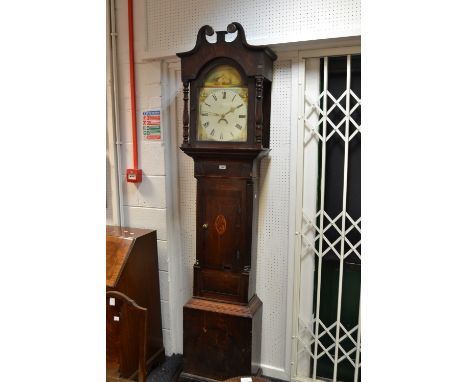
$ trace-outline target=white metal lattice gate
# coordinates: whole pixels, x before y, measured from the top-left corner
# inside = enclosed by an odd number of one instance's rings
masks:
[[[291,377],[293,381],[360,381],[360,244],[361,223],[360,210],[360,187],[352,177],[360,177],[360,63],[359,48],[351,48],[341,51],[341,57],[335,57],[336,52],[302,52],[299,61],[299,101],[298,135],[295,260],[294,265],[295,282],[294,287],[292,359]],[[352,77],[356,64],[359,59],[359,78]],[[359,91],[355,90],[358,81]]]

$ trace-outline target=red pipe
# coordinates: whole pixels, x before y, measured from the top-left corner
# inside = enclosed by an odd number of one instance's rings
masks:
[[[134,169],[138,169],[138,149],[137,138],[136,115],[135,88],[134,60],[134,51],[133,18],[133,0],[128,0],[128,24],[129,46],[130,75],[131,106],[132,129],[133,147],[133,159]]]

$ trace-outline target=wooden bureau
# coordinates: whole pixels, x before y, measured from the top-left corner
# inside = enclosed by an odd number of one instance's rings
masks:
[[[153,230],[113,226],[106,226],[106,293],[106,349],[106,372],[108,381],[125,379],[134,380],[139,377],[139,370],[145,374],[156,364],[164,360],[159,284],[159,273],[157,251],[157,232]]]

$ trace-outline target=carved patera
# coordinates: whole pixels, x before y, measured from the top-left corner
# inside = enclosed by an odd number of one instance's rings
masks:
[[[220,214],[221,215],[217,215],[216,219],[214,224],[216,231],[220,236],[223,235],[226,230],[227,227],[227,223],[224,215]]]

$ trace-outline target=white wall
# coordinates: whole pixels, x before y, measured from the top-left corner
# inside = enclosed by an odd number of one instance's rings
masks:
[[[162,76],[167,64],[162,58],[174,57],[176,52],[188,50],[194,46],[197,29],[204,24],[212,25],[215,30],[224,30],[229,22],[238,21],[244,26],[248,41],[254,44],[271,44],[360,35],[360,2],[352,0],[298,1],[246,1],[234,2],[207,0],[202,1],[160,0],[135,1],[134,15],[135,19],[136,93],[137,123],[140,167],[143,171],[143,182],[138,185],[125,182],[125,169],[133,167],[132,159],[127,18],[127,0],[116,0],[120,106],[120,121],[122,168],[120,176],[123,188],[123,224],[136,227],[157,229],[164,344],[168,355],[182,352],[180,305],[185,303],[182,290],[186,284],[191,286],[191,267],[185,266],[190,257],[180,245],[174,225],[174,208],[168,209],[169,200],[175,200],[172,194],[166,198],[166,190],[172,191],[174,176],[179,180],[178,165],[171,162],[180,155],[170,156],[176,148],[175,141],[168,147],[168,130],[170,125],[163,126],[163,138],[161,142],[148,142],[142,140],[141,113],[145,109],[162,106],[163,101],[175,102],[175,97],[167,94],[167,79]],[[257,291],[264,304],[264,316],[262,340],[262,364],[265,374],[282,379],[289,379],[290,328],[289,313],[291,285],[289,264],[292,254],[290,242],[293,227],[289,225],[293,194],[293,153],[291,119],[295,89],[292,84],[294,61],[280,56],[275,65],[272,101],[274,105],[272,116],[272,153],[262,162],[259,221],[258,266]],[[169,242],[168,237],[176,238]]]
[[[172,56],[177,52],[189,50],[193,48],[197,31],[201,26],[206,24],[210,25],[216,30],[224,30],[229,23],[235,21],[240,22],[245,29],[247,41],[252,44],[274,44],[351,36],[360,34],[360,0],[238,0],[234,1],[220,0],[173,0],[169,1],[153,0],[145,0],[143,6],[147,30],[144,57],[157,57]]]
[[[152,228],[157,230],[158,242],[158,255],[163,331],[164,341],[167,354],[172,354],[169,312],[169,285],[166,220],[165,163],[163,141],[159,142],[144,141],[142,135],[142,123],[141,112],[146,109],[161,106],[161,92],[160,63],[156,61],[143,63],[139,57],[143,50],[144,40],[144,25],[141,21],[143,17],[139,6],[134,7],[135,26],[134,30],[135,40],[135,63],[136,101],[139,160],[139,166],[143,172],[143,180],[141,184],[134,184],[125,182],[125,172],[127,168],[133,168],[132,136],[130,96],[127,12],[127,0],[116,0],[117,47],[118,59],[118,80],[119,91],[121,151],[122,161],[120,180],[122,187],[121,203],[123,203],[123,211],[122,224],[133,227],[142,228]]]

